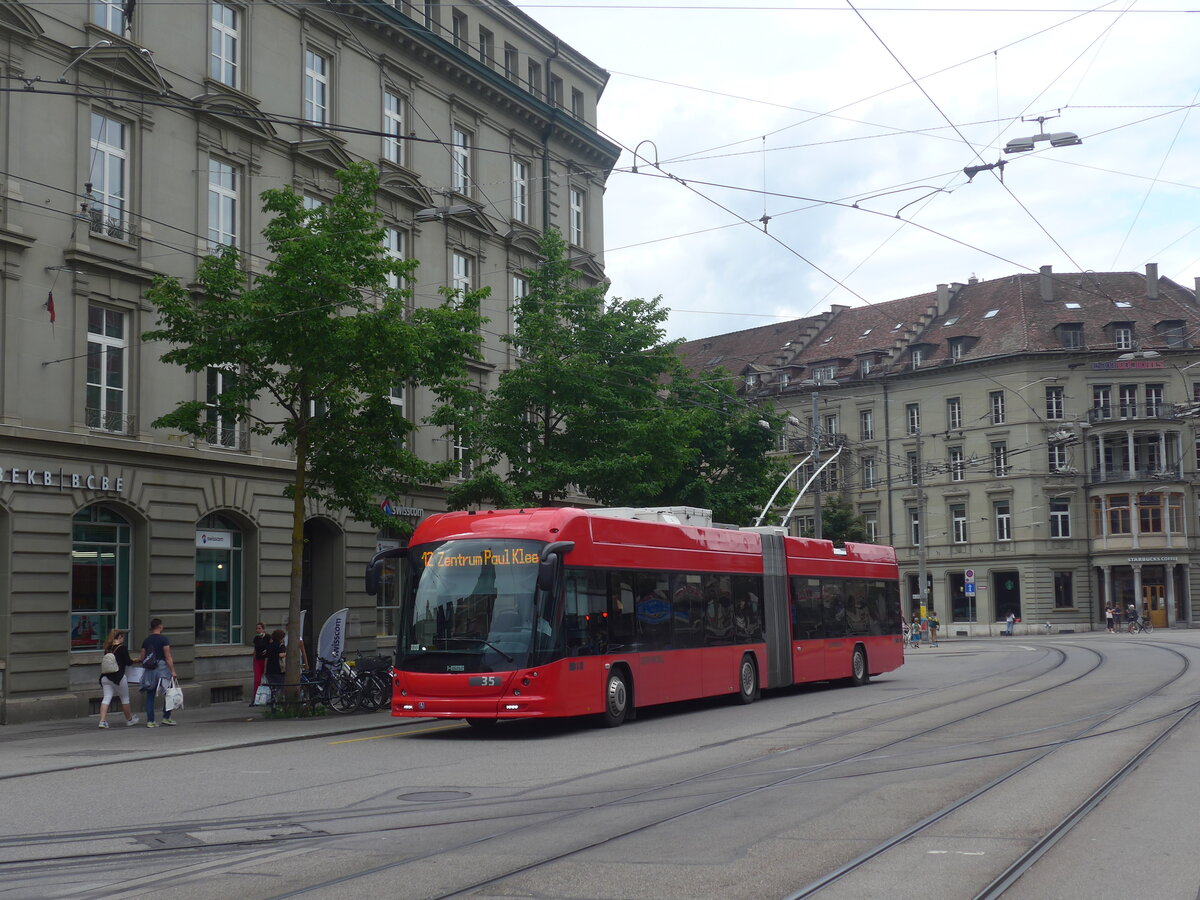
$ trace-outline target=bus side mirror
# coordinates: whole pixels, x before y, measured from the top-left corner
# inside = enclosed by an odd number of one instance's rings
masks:
[[[385,561],[389,559],[394,559],[407,556],[407,548],[391,548],[376,553],[368,565],[365,574],[365,589],[368,594],[374,595],[378,593],[382,579]]]
[[[575,544],[571,541],[557,541],[547,545],[542,552],[536,583],[540,590],[548,592],[553,590],[560,565],[560,557],[574,549]]]

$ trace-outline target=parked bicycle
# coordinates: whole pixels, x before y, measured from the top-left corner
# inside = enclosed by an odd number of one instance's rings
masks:
[[[342,659],[332,660],[319,658],[317,669],[302,674],[301,680],[303,689],[311,702],[321,704],[339,713],[345,713],[358,709],[360,685],[346,662]]]
[[[1130,621],[1128,626],[1128,630],[1131,634],[1140,632],[1149,633],[1153,631],[1153,626],[1148,616],[1143,616],[1138,619]]]
[[[359,650],[358,657],[353,663],[352,668],[359,687],[358,706],[364,710],[375,711],[390,705],[392,693],[391,659],[385,656],[365,657]]]

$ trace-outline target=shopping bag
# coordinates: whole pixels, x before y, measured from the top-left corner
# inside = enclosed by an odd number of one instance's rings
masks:
[[[272,694],[270,686],[265,681],[258,686],[254,698],[253,705],[257,706],[270,704]]]
[[[172,678],[165,692],[165,698],[164,702],[165,708],[168,712],[183,708],[184,704],[183,692],[176,679]]]

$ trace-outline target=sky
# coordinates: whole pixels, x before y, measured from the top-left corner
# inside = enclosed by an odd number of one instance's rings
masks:
[[[1200,267],[1200,70],[1200,5],[1195,0],[1146,2],[917,0],[910,4],[873,0],[861,6],[834,0],[787,2],[517,0],[518,7],[611,74],[599,106],[599,130],[625,149],[606,186],[605,262],[613,297],[661,297],[670,311],[666,337],[690,340],[820,313],[834,304],[865,305],[932,291],[939,284],[992,279],[1052,266],[1055,272],[1138,271],[1157,262],[1160,274],[1192,289]],[[1006,154],[1001,149],[1013,138],[1073,131],[1084,143],[1060,148],[1039,140],[1033,152]],[[1002,161],[1007,165],[966,177],[963,168]]]

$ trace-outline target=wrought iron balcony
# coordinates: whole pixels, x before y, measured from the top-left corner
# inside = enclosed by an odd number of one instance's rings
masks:
[[[1174,421],[1179,419],[1180,415],[1175,404],[1159,403],[1153,404],[1119,403],[1093,407],[1087,411],[1088,424],[1097,424],[1113,422],[1160,420]]]
[[[247,428],[236,426],[229,426],[209,425],[206,432],[205,439],[207,444],[212,447],[232,450],[245,451],[249,450],[249,432]]]
[[[1181,467],[1176,465],[1163,467],[1126,469],[1101,470],[1093,470],[1088,473],[1088,480],[1090,484],[1168,481],[1178,481],[1183,479]]]
[[[116,434],[131,435],[135,433],[136,420],[134,416],[130,416],[117,412],[113,412],[90,407],[85,409],[85,422],[87,427],[94,430]]]

